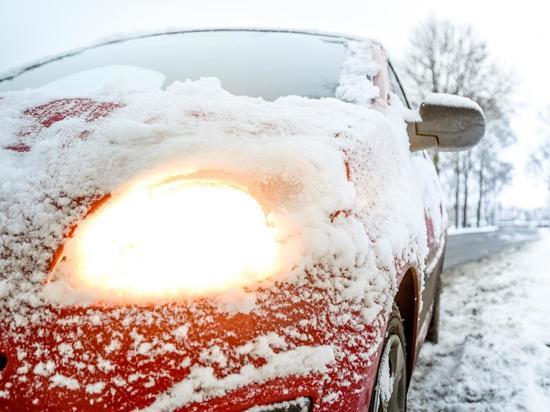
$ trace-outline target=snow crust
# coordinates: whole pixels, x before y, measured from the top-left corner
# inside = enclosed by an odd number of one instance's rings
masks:
[[[27,110],[68,96],[31,90],[4,94],[0,100],[0,292],[2,299],[0,314],[8,326],[7,335],[15,341],[29,342],[29,333],[52,323],[61,329],[75,326],[75,333],[54,336],[55,348],[36,342],[35,352],[21,351],[21,360],[25,365],[16,376],[23,383],[30,372],[54,385],[70,389],[82,388],[99,403],[104,390],[114,391],[146,378],[138,372],[98,382],[91,370],[111,371],[123,337],[130,338],[132,355],[160,361],[168,354],[180,355],[179,366],[190,373],[154,402],[150,410],[170,408],[216,396],[250,383],[287,375],[338,374],[335,364],[349,357],[349,342],[339,341],[329,328],[345,325],[358,332],[353,344],[366,349],[356,358],[367,364],[374,354],[397,288],[398,265],[413,265],[423,270],[429,246],[422,195],[434,186],[417,177],[424,160],[410,157],[402,106],[372,107],[377,88],[358,78],[354,64],[349,63],[339,94],[354,101],[353,87],[370,96],[353,105],[336,99],[312,100],[294,96],[271,101],[228,94],[215,78],[175,83],[165,91],[100,90],[88,97],[110,108],[109,115],[100,115],[94,105],[87,113],[39,124],[30,116],[21,115]],[[255,337],[239,347],[210,342],[198,360],[182,349],[197,326],[213,325],[212,317],[193,299],[181,295],[176,302],[187,314],[161,300],[145,303],[126,296],[84,290],[71,280],[70,272],[47,283],[51,258],[73,225],[83,218],[96,200],[109,193],[114,198],[128,186],[154,175],[186,176],[205,170],[219,171],[242,182],[265,199],[268,221],[280,230],[277,272],[270,279],[203,298],[219,313],[273,316],[273,297],[295,287],[299,295],[287,294],[286,300],[312,305],[318,311],[299,326],[324,332],[323,345],[308,345],[310,337],[295,325]],[[88,342],[83,337],[81,328],[98,328],[111,323],[126,328],[102,339],[93,359],[81,356]],[[172,332],[157,338],[138,332],[139,328],[166,324],[172,325]],[[262,367],[244,362],[236,373],[230,363],[236,357],[260,356],[266,362]],[[59,309],[83,307],[67,318],[58,317]],[[351,57],[367,53],[363,47],[351,46]],[[370,63],[360,69],[374,75],[377,66]],[[425,207],[435,212],[441,206],[434,201]],[[154,387],[155,377],[150,375],[143,385]],[[287,316],[284,310],[277,315],[282,324]],[[339,376],[359,382],[361,377]],[[37,379],[34,389],[40,391],[41,380]],[[338,402],[337,392],[330,402]],[[63,364],[63,375],[56,370]]]

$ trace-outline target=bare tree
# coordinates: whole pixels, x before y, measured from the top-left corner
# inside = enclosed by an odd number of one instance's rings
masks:
[[[550,191],[550,107],[549,105],[545,112],[541,112],[540,118],[544,126],[543,134],[547,137],[531,155],[529,164],[530,168],[530,171],[542,177],[546,182],[548,188]]]
[[[534,165],[545,180],[547,184],[548,189],[550,190],[550,138],[542,143],[539,147],[537,151],[533,154],[531,158]]]
[[[455,156],[454,162],[455,164],[455,204],[454,208],[455,212],[455,227],[459,227],[460,211],[460,185],[461,167],[460,160],[461,160],[459,156]]]
[[[406,74],[405,81],[413,91],[413,100],[419,101],[431,92],[456,94],[471,98],[483,107],[488,124],[506,119],[512,111],[511,94],[515,85],[512,74],[503,70],[501,65],[492,59],[486,43],[478,38],[471,27],[455,25],[448,21],[431,17],[414,31],[411,37],[408,52],[400,65],[402,72]],[[503,146],[496,135],[490,142],[495,146],[492,150],[483,149],[483,156],[474,152],[482,150],[477,148],[471,153],[434,153],[434,162],[438,172],[446,168],[452,168],[454,172],[454,218],[456,227],[461,220],[463,226],[468,225],[469,217],[468,213],[469,201],[470,179],[477,173],[476,183],[487,187],[486,182],[493,179],[492,172],[504,179],[503,173],[496,173],[497,167],[474,167],[481,162],[490,162],[488,153],[495,154],[496,149]],[[486,192],[484,188],[478,191],[479,198],[477,207],[476,220],[480,223],[483,199]]]
[[[508,122],[508,118],[502,118],[488,123],[485,135],[480,144],[474,148],[471,152],[474,159],[474,172],[477,173],[477,181],[478,195],[476,211],[476,225],[480,227],[482,219],[482,211],[487,209],[484,205],[487,200],[487,195],[492,192],[495,195],[501,191],[504,185],[511,180],[512,166],[509,162],[500,159],[498,155],[501,149],[514,143],[516,138]]]
[[[484,41],[477,38],[470,26],[459,26],[445,20],[438,20],[431,17],[416,30],[412,34],[408,51],[402,68],[406,74],[408,82],[414,89],[417,98],[424,98],[426,94],[431,92],[456,94],[474,99],[483,109],[488,120],[497,119],[507,115],[512,108],[510,95],[515,86],[512,74],[503,70],[501,66],[491,58],[487,45]]]
[[[464,179],[463,190],[463,201],[462,222],[462,226],[465,227],[468,225],[468,208],[469,192],[468,187],[469,177],[472,161],[471,151],[465,154],[463,161],[463,169],[462,167]]]

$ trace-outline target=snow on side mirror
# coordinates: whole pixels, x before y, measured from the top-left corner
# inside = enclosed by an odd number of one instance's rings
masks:
[[[467,98],[448,94],[434,93],[427,97],[421,104],[419,110],[422,122],[408,124],[408,130],[411,152],[436,147],[443,151],[456,151],[469,149],[479,143],[484,134],[485,128],[485,118],[482,110],[477,103]]]

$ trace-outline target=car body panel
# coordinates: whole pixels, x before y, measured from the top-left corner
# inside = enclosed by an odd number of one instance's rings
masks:
[[[7,354],[10,361],[1,376],[3,385],[9,385],[10,399],[0,398],[0,408],[13,410],[106,409],[129,410],[149,407],[162,394],[184,381],[189,374],[191,365],[199,364],[206,349],[219,348],[237,375],[241,366],[249,363],[258,368],[276,358],[277,350],[263,358],[237,354],[227,348],[241,347],[263,335],[285,330],[289,346],[298,348],[309,345],[341,347],[343,352],[336,354],[337,367],[331,368],[328,374],[314,372],[303,376],[269,377],[260,382],[248,384],[221,395],[212,394],[207,401],[188,404],[181,410],[238,411],[257,405],[269,404],[305,396],[313,399],[313,411],[344,410],[368,410],[373,383],[376,377],[387,313],[381,312],[377,318],[368,322],[358,313],[347,311],[346,318],[336,323],[330,314],[334,306],[345,305],[325,290],[317,289],[312,281],[311,288],[298,289],[286,283],[277,284],[277,291],[266,290],[257,304],[258,309],[251,313],[223,314],[206,300],[185,304],[166,304],[156,310],[155,316],[143,316],[139,306],[129,308],[111,307],[50,309],[46,317],[52,321],[35,326],[22,319],[18,325],[9,325],[15,333],[0,335],[0,349]],[[424,209],[429,252],[426,268],[396,259],[395,264],[398,269],[397,286],[410,274],[414,284],[414,311],[407,315],[412,316],[413,355],[410,361],[412,366],[424,340],[431,317],[436,286],[444,255],[446,219],[441,201],[439,210]],[[70,99],[61,99],[27,109],[22,115],[35,120],[28,128],[20,132],[21,142],[1,149],[24,154],[33,149],[26,143],[27,137],[72,116],[77,116],[90,123],[108,116],[124,106],[117,102],[102,102],[82,97]],[[388,90],[378,105],[389,105],[389,84],[387,69],[375,81],[381,90]],[[80,345],[65,348],[64,354],[56,350],[65,337],[77,337]],[[93,211],[102,194],[95,198],[73,200]],[[33,382],[16,375],[19,369],[34,367]],[[381,47],[374,53],[383,67],[387,66],[385,53]],[[106,388],[100,384],[108,381],[120,384],[124,391]],[[112,322],[107,325],[97,320],[107,312]],[[330,219],[345,219],[351,212],[333,214]],[[368,353],[368,356],[341,356],[345,353]],[[52,251],[52,268],[60,253]],[[65,377],[80,376],[78,385]],[[52,375],[59,375],[59,384],[52,384]],[[66,360],[73,357],[84,360],[80,363]],[[348,177],[353,166],[346,163]],[[418,160],[433,168],[427,159]],[[334,393],[345,394],[335,398]],[[52,351],[39,349],[51,347]]]

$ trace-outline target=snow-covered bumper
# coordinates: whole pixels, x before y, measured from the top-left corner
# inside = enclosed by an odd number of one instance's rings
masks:
[[[322,292],[280,285],[279,289],[261,292],[254,312],[229,314],[217,312],[207,300],[192,305],[170,304],[143,311],[140,307],[82,308],[48,309],[31,323],[22,319],[9,319],[7,333],[2,334],[0,350],[7,355],[7,366],[2,372],[0,408],[11,410],[88,410],[100,408],[110,410],[150,410],[239,411],[260,405],[268,405],[300,398],[309,398],[313,410],[348,410],[368,401],[369,389],[375,377],[377,352],[381,339],[380,326],[383,322],[378,318],[370,324],[356,321],[362,317],[349,311],[345,302],[335,303],[334,298]],[[33,319],[31,308],[27,318]]]

